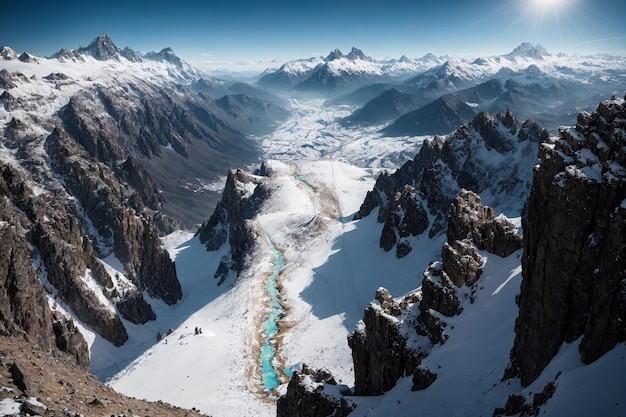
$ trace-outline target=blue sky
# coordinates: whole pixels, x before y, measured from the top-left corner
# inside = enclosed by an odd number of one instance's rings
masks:
[[[550,52],[586,53],[607,52],[626,53],[626,0],[441,0],[425,4],[412,0],[328,0],[306,1],[268,0],[264,1],[228,0],[196,2],[183,0],[153,1],[111,0],[97,3],[71,0],[59,2],[10,0],[10,4],[2,5],[2,22],[0,26],[0,44],[41,56],[50,55],[63,47],[75,49],[88,43],[101,33],[108,33],[119,47],[127,46],[143,52],[170,47],[182,58],[199,67],[233,66],[244,61],[262,68],[268,60],[276,59],[280,62],[290,59],[326,54],[335,47],[347,51],[354,45],[372,57],[400,56],[419,57],[431,51],[437,55],[475,56],[507,53],[523,41],[542,44]]]

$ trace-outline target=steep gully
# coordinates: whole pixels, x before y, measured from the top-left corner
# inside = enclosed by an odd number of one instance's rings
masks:
[[[263,386],[266,391],[271,392],[280,385],[279,375],[284,375],[288,378],[291,378],[292,371],[289,367],[281,369],[275,360],[278,349],[277,343],[277,336],[280,330],[278,322],[283,319],[286,312],[280,300],[280,290],[278,282],[278,278],[287,262],[283,254],[276,246],[268,232],[264,229],[262,229],[268,244],[274,256],[273,270],[271,275],[268,276],[264,289],[269,299],[269,314],[263,325],[264,333],[263,344],[260,351],[262,376]],[[295,179],[300,182],[311,195],[315,206],[315,214],[306,224],[312,224],[319,213],[319,198],[315,190],[306,180],[306,175],[295,175]]]

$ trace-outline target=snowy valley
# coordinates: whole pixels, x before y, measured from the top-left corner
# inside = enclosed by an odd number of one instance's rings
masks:
[[[624,56],[554,56],[539,46],[524,44],[506,55],[465,60],[428,55],[418,59],[374,60],[359,50],[293,61],[261,75],[256,86],[222,80],[201,73],[166,49],[145,55],[116,46],[103,34],[87,46],[42,58],[2,48],[0,61],[1,179],[0,231],[5,253],[0,260],[0,291],[2,335],[54,352],[64,351],[114,391],[148,402],[163,402],[209,416],[359,416],[626,415],[625,275],[626,259],[626,117]],[[36,393],[33,387],[20,388],[23,398],[35,397],[50,416],[64,407],[60,398]],[[3,378],[0,415],[19,414],[21,403]],[[87,415],[111,415],[124,412],[105,406],[80,411]]]

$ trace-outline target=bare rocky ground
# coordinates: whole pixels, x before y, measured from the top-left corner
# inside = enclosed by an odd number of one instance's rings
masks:
[[[170,416],[174,417],[193,416],[202,416],[198,412],[174,407],[162,402],[149,402],[124,396],[107,387],[87,370],[78,366],[73,358],[57,350],[44,350],[32,346],[23,338],[0,336],[0,401],[10,398],[23,404],[21,410],[17,415],[64,416],[104,416],[108,417],[135,416]],[[46,407],[29,406],[26,402],[33,398]]]

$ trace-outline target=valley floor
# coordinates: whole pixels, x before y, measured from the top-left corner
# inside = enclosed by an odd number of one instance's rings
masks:
[[[270,137],[261,138],[272,174],[270,197],[255,220],[260,235],[266,232],[287,261],[278,278],[285,315],[279,323],[280,332],[276,340],[277,368],[299,369],[305,363],[314,369],[324,366],[330,369],[339,383],[353,385],[352,356],[346,340],[380,285],[386,287],[396,298],[421,286],[422,274],[430,262],[439,259],[444,237],[430,239],[424,236],[412,240],[412,254],[398,260],[393,252],[385,253],[379,248],[380,228],[374,214],[360,221],[351,220],[381,168],[395,168],[418,151],[422,138],[381,138],[375,133],[341,129],[333,120],[347,109],[322,110],[321,102],[294,102],[295,114]],[[284,384],[272,393],[262,389],[260,347],[268,306],[264,286],[276,258],[265,238],[258,240],[252,264],[238,279],[230,278],[219,287],[212,276],[225,252],[209,253],[191,233],[176,232],[163,240],[175,261],[184,294],[183,300],[172,308],[152,301],[158,319],[143,326],[129,326],[131,339],[118,350],[97,339],[92,340],[92,365],[94,372],[116,390],[138,398],[157,399],[215,416],[275,416],[275,397],[286,389]],[[438,373],[438,380],[426,391],[411,393],[411,378],[402,379],[386,396],[354,399],[358,405],[355,416],[407,415],[490,416],[496,407],[503,407],[508,394],[539,392],[560,370],[559,389],[545,408],[552,416],[568,410],[567,415],[583,415],[580,411],[606,410],[603,415],[623,415],[626,405],[621,399],[620,376],[626,372],[625,350],[622,345],[590,367],[583,366],[577,356],[577,343],[565,346],[555,361],[532,386],[522,390],[517,380],[500,382],[514,338],[513,327],[517,312],[515,301],[521,279],[520,251],[503,260],[490,254],[475,303],[465,302],[463,314],[448,320],[449,342],[435,348],[423,364]],[[594,368],[614,380],[601,383],[594,379]],[[575,395],[582,387],[590,391],[583,404]],[[166,333],[169,327],[174,331],[155,344],[155,332]],[[279,372],[283,384],[289,379]]]
[[[270,137],[260,138],[273,172],[271,197],[256,220],[259,230],[266,231],[288,262],[279,277],[286,314],[280,324],[278,355],[279,367],[298,368],[305,362],[313,367],[328,366],[339,380],[349,385],[353,383],[351,354],[346,340],[380,284],[386,286],[395,294],[403,294],[420,285],[421,273],[430,261],[437,258],[441,241],[427,241],[415,252],[419,255],[398,261],[393,253],[383,253],[378,246],[379,232],[373,217],[357,222],[350,221],[381,168],[395,168],[419,150],[422,138],[381,138],[373,131],[368,134],[339,127],[333,120],[347,113],[348,109],[340,108],[320,114],[321,101],[294,102],[295,114]],[[275,415],[274,393],[264,392],[259,370],[262,323],[268,311],[263,285],[272,268],[273,254],[264,239],[260,239],[252,267],[235,281],[233,277],[218,288],[212,275],[224,253],[208,253],[193,235],[180,232],[167,237],[165,243],[175,261],[184,293],[183,300],[171,308],[152,301],[158,320],[132,329],[130,341],[118,349],[105,349],[105,342],[96,338],[92,350],[92,368],[100,378],[107,379],[113,388],[138,398],[159,399],[189,408],[194,407],[213,416]],[[161,342],[154,345],[156,331],[166,334],[170,327],[175,330]],[[194,335],[195,326],[202,329],[202,335]],[[127,366],[123,358],[136,359]],[[282,382],[287,382],[287,377],[281,374]]]

